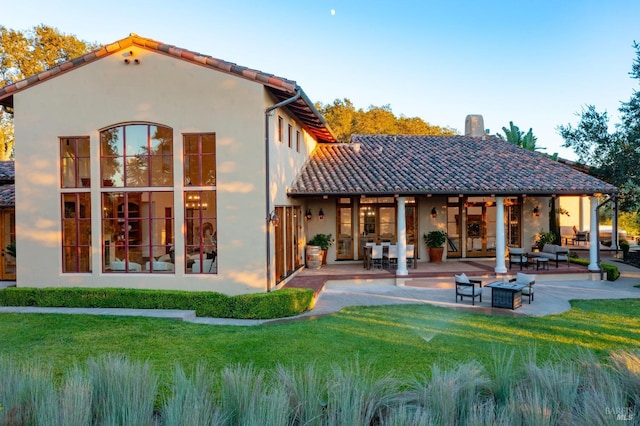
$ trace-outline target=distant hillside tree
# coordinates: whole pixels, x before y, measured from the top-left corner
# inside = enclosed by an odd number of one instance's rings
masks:
[[[444,136],[457,134],[454,129],[432,125],[417,117],[408,118],[404,116],[396,117],[388,104],[380,107],[370,106],[367,110],[361,109],[356,109],[348,98],[334,100],[332,104],[325,105],[320,103],[316,104],[316,108],[321,112],[334,132],[339,142],[349,142],[352,134],[394,134],[417,135],[435,135]]]
[[[565,141],[564,146],[573,149],[581,163],[589,165],[598,177],[620,188],[620,210],[640,212],[640,173],[638,173],[638,164],[640,164],[640,91],[634,90],[628,102],[622,102],[619,111],[621,115],[621,123],[616,126],[613,132],[609,132],[609,118],[606,111],[601,113],[597,111],[595,106],[589,105],[582,109],[580,115],[580,122],[575,127],[570,124],[558,126],[558,131]],[[634,41],[633,47],[637,53],[630,74],[631,78],[640,81],[640,45]]]
[[[82,41],[71,35],[66,35],[51,27],[42,24],[26,31],[19,31],[0,26],[0,88],[11,84],[55,66],[62,62],[78,57],[97,47],[97,45]],[[12,154],[14,142],[13,123],[12,114],[0,109],[0,160],[8,160]]]

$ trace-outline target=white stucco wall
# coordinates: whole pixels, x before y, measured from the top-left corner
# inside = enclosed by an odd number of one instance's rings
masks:
[[[199,290],[210,290],[233,294],[266,290],[265,182],[264,178],[265,108],[273,103],[262,85],[137,47],[131,47],[15,94],[16,221],[17,243],[20,251],[17,286],[54,286],[121,287]],[[176,224],[183,224],[182,192],[182,133],[216,132],[217,175],[218,275],[186,275],[183,258],[184,242],[181,229],[174,229],[176,252],[176,275],[102,273],[99,149],[99,130],[120,123],[136,121],[150,122],[172,127],[174,140],[174,215]],[[92,231],[94,248],[91,274],[63,274],[61,268],[59,136],[90,136],[92,161]],[[299,155],[284,151],[276,146],[272,163],[286,161],[298,168],[313,145],[303,131],[303,152]],[[294,179],[286,167],[272,169],[273,200],[285,204],[284,189],[280,184]],[[123,64],[130,50],[141,65]]]

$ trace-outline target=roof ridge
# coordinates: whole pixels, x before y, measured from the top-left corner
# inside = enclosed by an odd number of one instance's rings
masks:
[[[293,94],[298,86],[295,81],[254,69],[239,65],[235,63],[216,58],[212,56],[199,53],[132,33],[129,36],[111,43],[103,45],[83,55],[61,63],[19,81],[0,88],[0,104],[11,105],[1,102],[4,98],[12,96],[15,92],[53,77],[60,73],[85,65],[110,54],[133,45],[157,51],[177,58],[196,63],[266,85],[275,88],[289,92]]]

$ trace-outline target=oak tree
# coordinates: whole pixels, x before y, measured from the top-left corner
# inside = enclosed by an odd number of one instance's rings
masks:
[[[13,30],[0,25],[0,88],[16,82],[55,66],[63,62],[80,56],[98,46],[94,43],[79,40],[75,36],[62,33],[55,28],[42,24],[25,31]],[[0,160],[8,160],[13,152],[14,139],[12,114],[0,108]]]

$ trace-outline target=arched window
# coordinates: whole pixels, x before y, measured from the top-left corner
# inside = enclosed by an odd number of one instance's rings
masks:
[[[145,123],[132,123],[113,127],[102,131],[100,137],[102,224],[104,272],[173,273],[172,242],[174,216],[173,195],[173,130],[167,127]]]

